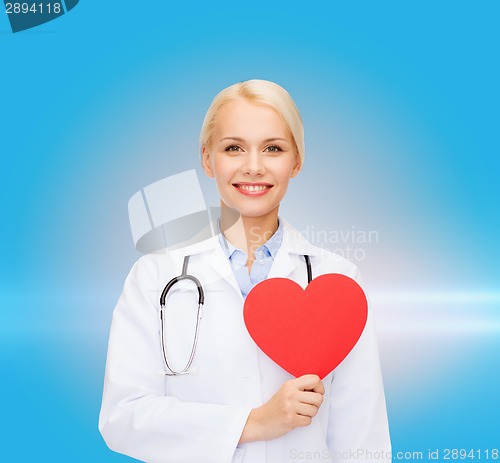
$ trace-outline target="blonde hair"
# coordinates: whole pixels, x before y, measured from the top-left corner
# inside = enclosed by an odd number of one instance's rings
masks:
[[[272,81],[254,79],[234,84],[224,89],[215,96],[205,116],[200,135],[200,150],[205,145],[210,148],[212,131],[216,122],[217,113],[225,103],[242,98],[254,103],[270,106],[279,114],[292,134],[300,161],[300,166],[302,167],[304,160],[305,149],[304,144],[304,130],[301,116],[298,109],[289,93],[282,87]]]

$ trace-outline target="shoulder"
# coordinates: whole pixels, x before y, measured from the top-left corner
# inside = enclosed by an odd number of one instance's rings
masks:
[[[342,256],[326,249],[317,246],[311,243],[295,228],[284,220],[283,234],[284,232],[283,243],[289,252],[296,254],[309,255],[313,269],[313,276],[316,276],[327,273],[340,273],[356,280],[359,278],[359,272],[356,265]]]
[[[316,272],[313,272],[316,276],[327,273],[337,273],[345,275],[355,280],[359,280],[359,271],[357,266],[352,262],[340,255],[325,249],[317,248],[319,253],[315,256],[311,257],[311,261],[313,265],[316,264]]]
[[[203,256],[208,253],[212,253],[215,250],[220,247],[218,235],[187,246],[175,248],[163,248],[157,251],[143,255],[135,262],[129,274],[146,274],[151,277],[155,275],[161,278],[170,274],[178,274],[182,271],[182,266],[185,256]]]
[[[159,251],[152,253],[145,254],[138,258],[132,266],[125,280],[125,287],[132,285],[133,286],[138,285],[148,287],[156,287],[159,277],[160,269],[165,267],[166,263],[169,260],[168,253],[163,251],[164,252]]]

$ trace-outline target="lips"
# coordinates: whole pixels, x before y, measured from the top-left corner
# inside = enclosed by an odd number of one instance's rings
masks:
[[[241,183],[234,183],[233,186],[242,194],[248,196],[261,196],[267,193],[273,186],[272,184],[264,183],[255,183],[243,182]]]

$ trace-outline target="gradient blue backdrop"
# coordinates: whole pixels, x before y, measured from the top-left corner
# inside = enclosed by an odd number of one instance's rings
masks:
[[[377,319],[394,450],[411,452],[445,448],[488,449],[500,447],[500,374],[499,115],[499,2],[422,1],[418,2],[385,1],[329,2],[270,1],[198,3],[146,2],[110,2],[82,0],[76,8],[60,19],[28,31],[12,35],[5,14],[0,14],[1,289],[1,320],[2,461],[101,462],[131,460],[108,450],[97,430],[110,317],[128,270],[139,255],[133,247],[127,216],[127,199],[142,187],[169,175],[196,167],[208,202],[217,205],[216,189],[199,169],[197,138],[204,113],[215,93],[232,82],[263,77],[280,83],[291,92],[302,112],[306,130],[306,163],[282,207],[282,215],[317,242],[328,232],[329,242],[318,242],[340,252],[357,251],[354,259],[361,268]],[[333,231],[375,232],[376,239],[332,239]]]

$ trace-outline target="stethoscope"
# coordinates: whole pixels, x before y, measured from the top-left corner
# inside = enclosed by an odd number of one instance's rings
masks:
[[[164,375],[171,376],[175,376],[188,374],[195,355],[198,339],[202,315],[202,311],[204,303],[204,293],[203,288],[199,280],[194,276],[187,274],[187,268],[190,256],[185,256],[183,262],[182,273],[169,281],[165,287],[160,297],[160,309],[159,313],[161,326],[160,330],[161,346],[164,363],[167,369]],[[186,366],[180,371],[174,370],[170,365],[168,359],[165,342],[165,308],[167,295],[174,285],[183,280],[190,280],[196,284],[198,292],[198,305],[195,329],[194,337],[191,352]],[[312,270],[309,255],[304,255],[305,262],[307,267],[308,285],[312,279]]]

